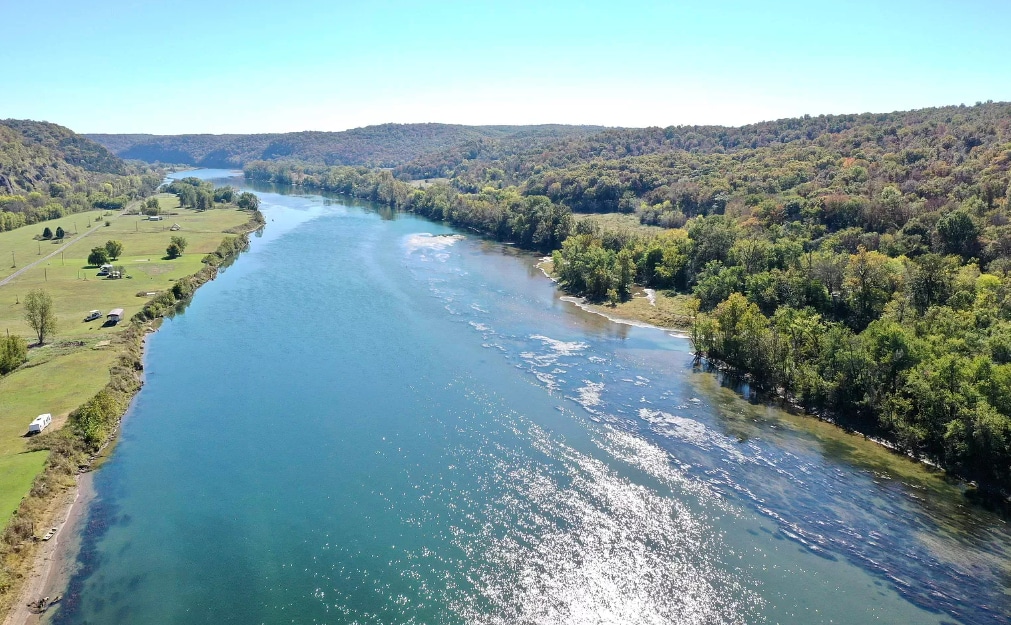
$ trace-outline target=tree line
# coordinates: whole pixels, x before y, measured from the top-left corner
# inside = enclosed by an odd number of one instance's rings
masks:
[[[215,187],[211,182],[194,177],[186,177],[162,186],[161,191],[176,195],[182,207],[200,210],[207,210],[215,208],[216,204],[233,204],[244,210],[259,210],[259,198],[251,192],[239,192],[230,186]],[[157,199],[147,206],[157,213]]]

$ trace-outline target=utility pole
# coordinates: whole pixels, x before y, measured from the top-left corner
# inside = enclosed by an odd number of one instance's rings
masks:
[[[48,282],[48,269],[46,268],[44,268],[44,278],[45,282]]]
[[[38,244],[38,255],[41,255],[41,245],[39,241]]]
[[[12,257],[12,267],[16,267],[16,265],[15,254],[13,250],[11,251]]]

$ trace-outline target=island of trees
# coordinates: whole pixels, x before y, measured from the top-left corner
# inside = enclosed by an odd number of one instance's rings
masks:
[[[889,114],[804,117],[735,128],[701,127],[618,129],[559,138],[532,147],[508,138],[482,138],[424,154],[391,170],[272,160],[249,163],[244,170],[249,178],[346,194],[471,228],[495,238],[553,254],[554,270],[567,290],[601,302],[629,298],[634,284],[692,296],[688,324],[696,354],[747,379],[752,387],[888,440],[898,448],[1006,495],[1011,489],[1011,104],[983,103]],[[608,227],[572,213],[622,213],[636,217],[638,227]]]

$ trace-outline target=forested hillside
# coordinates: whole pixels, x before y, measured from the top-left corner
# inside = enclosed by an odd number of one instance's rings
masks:
[[[365,165],[379,167],[391,167],[451,146],[493,138],[516,138],[535,143],[573,136],[581,136],[600,131],[601,127],[552,125],[530,126],[473,126],[438,124],[385,124],[337,132],[302,132],[277,134],[223,135],[87,135],[123,158],[154,162],[195,165],[206,167],[238,167],[255,160],[293,159],[306,162],[330,165]]]
[[[554,268],[566,289],[599,301],[629,298],[633,283],[693,295],[699,311],[689,329],[698,354],[735,370],[758,388],[887,439],[900,448],[1008,495],[1011,483],[1011,104],[988,103],[878,115],[803,117],[737,128],[689,127],[614,130],[532,146],[498,138],[434,152],[392,171],[261,162],[246,167],[251,178],[307,185],[375,200],[476,229],[495,237],[554,254]],[[585,219],[576,224],[570,212],[628,212],[662,231],[606,230]],[[418,188],[397,178],[448,177],[450,182]]]
[[[131,198],[148,194],[159,186],[161,175],[153,171],[127,167],[123,161],[102,146],[64,127],[55,124],[25,120],[1,120],[0,125],[0,232],[93,208],[121,208]]]

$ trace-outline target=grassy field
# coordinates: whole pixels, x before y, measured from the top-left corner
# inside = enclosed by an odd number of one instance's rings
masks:
[[[599,213],[593,214],[573,213],[573,217],[576,222],[591,221],[596,223],[601,230],[613,230],[620,231],[625,230],[645,234],[655,234],[666,230],[658,226],[644,225],[640,223],[639,219],[635,214],[619,213]]]
[[[115,330],[103,327],[104,319],[86,323],[82,321],[90,310],[98,309],[104,314],[114,308],[123,308],[128,318],[137,312],[150,297],[147,293],[154,293],[171,287],[174,280],[200,270],[202,257],[215,249],[224,236],[223,230],[245,223],[249,214],[232,209],[223,209],[201,212],[179,208],[174,196],[160,196],[163,207],[168,213],[163,221],[153,222],[139,216],[112,216],[95,226],[99,231],[69,246],[63,253],[27,271],[11,283],[0,288],[0,329],[21,335],[34,343],[31,330],[23,318],[24,311],[21,301],[28,290],[39,288],[48,291],[56,303],[59,322],[58,339],[95,337]],[[126,278],[115,280],[98,277],[96,268],[88,266],[86,260],[90,250],[111,239],[122,241],[125,255],[112,264],[124,266]],[[171,236],[184,236],[189,244],[182,258],[171,260],[164,258]],[[6,237],[17,235],[29,240],[34,233],[21,229],[0,235]],[[176,223],[182,228],[176,233],[169,229]],[[0,237],[0,249],[9,241]]]
[[[0,521],[5,527],[20,504],[21,500],[31,487],[36,476],[41,473],[49,452],[45,451],[36,451],[0,456]]]
[[[65,240],[70,239],[92,227],[101,227],[105,215],[112,216],[116,213],[100,210],[77,213],[77,214],[28,226],[11,231],[0,233],[0,278],[6,277],[18,269],[35,261],[58,248],[61,242],[54,240],[37,240],[36,237],[40,237],[47,226],[55,233],[58,227],[63,227],[67,234]]]
[[[55,427],[62,427],[69,413],[102,389],[109,380],[109,369],[119,355],[114,343],[110,346],[109,339],[126,326],[103,327],[104,319],[86,323],[82,321],[89,310],[98,309],[104,314],[113,308],[123,308],[128,318],[141,309],[150,296],[142,295],[170,288],[174,280],[199,271],[204,254],[214,251],[225,235],[223,231],[244,224],[250,215],[234,209],[218,209],[202,212],[179,208],[175,196],[159,195],[159,201],[167,214],[162,222],[152,222],[140,217],[93,211],[0,234],[0,250],[30,250],[34,256],[39,243],[32,239],[45,228],[70,221],[69,233],[76,218],[79,229],[87,219],[101,218],[93,226],[98,231],[69,246],[63,253],[30,270],[0,288],[0,330],[24,336],[31,344],[36,340],[23,317],[23,294],[38,287],[52,295],[58,319],[57,335],[44,346],[29,349],[29,363],[0,380],[0,522],[6,523],[42,468],[47,452],[25,453],[27,424],[40,413],[52,413]],[[97,269],[87,266],[86,259],[92,247],[103,245],[109,238],[123,242],[124,256],[113,264],[124,266],[127,278],[112,280],[96,277]],[[167,260],[164,251],[173,235],[186,237],[189,244],[182,258]],[[21,266],[35,260],[26,254]],[[174,224],[181,226],[177,233],[168,229]],[[42,242],[43,255],[50,242]]]

